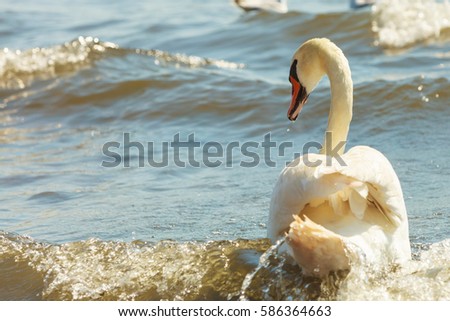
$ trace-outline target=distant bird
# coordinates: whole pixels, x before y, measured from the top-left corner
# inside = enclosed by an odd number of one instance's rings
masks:
[[[284,13],[288,12],[287,0],[234,0],[234,3],[241,8],[246,11],[258,11],[256,10],[269,11],[279,13]]]
[[[356,9],[371,5],[375,3],[377,1],[375,0],[350,0],[350,6],[351,8]]]
[[[292,121],[296,120],[303,106],[323,75],[327,74],[331,87],[331,104],[329,112],[327,132],[323,147],[319,154],[310,153],[297,158],[282,171],[274,188],[271,201],[268,225],[268,237],[274,242],[286,236],[286,241],[281,251],[287,251],[295,260],[306,275],[321,277],[328,275],[332,271],[351,269],[353,263],[361,262],[376,267],[384,267],[391,263],[402,263],[410,259],[411,255],[408,226],[407,213],[399,180],[391,164],[381,152],[367,146],[357,146],[344,153],[353,107],[353,86],[348,62],[342,51],[330,40],[322,38],[307,41],[296,51],[292,59],[289,79],[292,85],[292,99],[287,117]]]

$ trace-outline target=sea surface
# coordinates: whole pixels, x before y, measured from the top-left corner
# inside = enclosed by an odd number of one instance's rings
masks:
[[[288,13],[245,12],[227,0],[121,1],[117,0],[0,1],[0,300],[450,300],[450,4],[444,1],[420,0],[379,1],[376,6],[352,11],[347,0],[290,0]],[[303,277],[299,268],[288,263],[265,238],[271,192],[281,169],[301,151],[307,142],[322,142],[330,100],[328,79],[323,79],[294,124],[286,118],[291,92],[288,75],[292,54],[301,43],[312,37],[328,37],[340,47],[350,61],[354,83],[354,115],[347,146],[368,145],[380,150],[391,162],[401,182],[408,211],[413,260],[404,266],[373,273],[369,267],[354,267],[346,278],[336,275],[322,281]],[[269,154],[262,144],[267,138],[276,145]],[[290,143],[283,153],[277,148],[284,142]]]

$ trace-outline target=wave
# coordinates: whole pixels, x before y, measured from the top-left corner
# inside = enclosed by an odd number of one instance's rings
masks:
[[[31,287],[35,299],[56,300],[152,300],[235,299],[239,296],[242,281],[245,276],[257,263],[258,257],[269,245],[267,240],[243,240],[201,243],[197,242],[179,243],[171,241],[165,241],[153,244],[137,241],[131,243],[102,241],[94,239],[57,245],[36,242],[30,238],[8,234],[0,234],[1,264],[2,275],[0,284],[10,291],[0,291],[3,300],[19,299],[29,296]]]
[[[178,67],[198,68],[210,66],[223,69],[239,69],[244,68],[244,64],[229,62],[224,60],[192,56],[179,53],[171,53],[155,49],[142,49],[120,48],[117,44],[110,42],[102,41],[94,37],[83,37],[81,36],[67,43],[46,48],[35,48],[22,51],[5,48],[0,51],[0,88],[14,89],[27,87],[35,78],[44,79],[48,79],[53,78],[68,72],[72,72],[88,66],[100,59],[117,56],[122,56],[133,54],[148,56],[154,58],[154,64],[172,64]]]
[[[413,252],[415,249],[415,259],[402,266],[380,273],[372,273],[371,268],[361,269],[353,269],[346,278],[339,290],[335,299],[342,300],[419,300],[423,301],[428,300],[450,300],[450,238],[446,240],[432,244],[412,244]]]
[[[181,243],[170,241],[151,243],[136,241],[129,243],[93,239],[57,245],[37,242],[31,238],[2,232],[0,236],[0,265],[2,272],[0,278],[3,289],[0,293],[1,300],[39,299],[44,300],[278,300],[310,300],[314,299],[335,300],[450,300],[450,239],[430,245],[415,245],[416,258],[403,267],[394,267],[381,273],[373,273],[369,267],[353,267],[349,275],[336,274],[323,281],[302,276],[300,269],[284,257],[277,255],[267,239],[196,242]]]
[[[433,0],[380,0],[373,6],[372,17],[372,30],[376,33],[377,37],[375,44],[388,48],[403,48],[428,39],[436,39],[442,34],[444,30],[450,28],[450,5],[447,1],[440,3]]]

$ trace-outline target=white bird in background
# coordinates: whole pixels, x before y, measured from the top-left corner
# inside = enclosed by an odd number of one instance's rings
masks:
[[[311,93],[323,75],[327,74],[331,85],[331,104],[324,144],[319,154],[306,154],[296,159],[281,172],[272,195],[268,228],[268,236],[274,242],[286,236],[286,242],[280,250],[288,252],[302,268],[304,274],[322,277],[333,271],[350,269],[351,265],[356,261],[381,267],[391,263],[401,263],[410,259],[411,255],[406,209],[400,183],[394,170],[384,155],[375,149],[365,146],[355,146],[344,154],[346,141],[352,116],[353,94],[353,86],[348,62],[342,51],[328,39],[313,39],[304,43],[294,54],[290,70],[290,81],[292,85],[292,100],[287,117],[292,121],[296,119]]]
[[[288,12],[287,0],[234,0],[234,3],[241,8],[246,11],[254,11],[259,10],[275,12],[280,13],[284,13]],[[357,9],[368,6],[374,4],[377,0],[350,0],[350,7],[353,9]]]
[[[350,0],[350,7],[354,9],[360,8],[374,4],[375,4],[376,0]]]
[[[257,10],[270,11],[280,13],[284,13],[288,12],[287,0],[234,0],[234,3],[241,8],[246,11],[253,11]]]

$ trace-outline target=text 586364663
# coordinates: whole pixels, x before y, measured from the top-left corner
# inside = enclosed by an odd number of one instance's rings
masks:
[[[266,316],[295,316],[305,316],[303,317],[312,316],[331,316],[331,306],[297,306],[293,307],[289,305],[283,306],[267,306],[263,305],[261,307],[259,315],[263,317]]]

